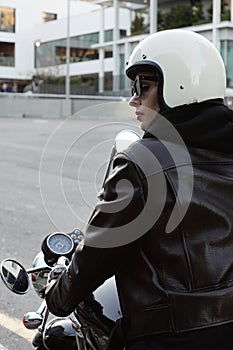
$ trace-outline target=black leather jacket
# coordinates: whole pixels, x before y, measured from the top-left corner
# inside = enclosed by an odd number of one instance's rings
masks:
[[[123,327],[127,339],[133,339],[144,335],[188,331],[233,322],[233,146],[233,113],[221,104],[210,104],[193,111],[193,115],[182,119],[182,110],[178,114],[183,122],[178,126],[172,121],[185,141],[188,148],[192,163],[193,177],[185,170],[190,169],[191,163],[181,157],[176,163],[168,154],[162,142],[147,132],[143,139],[123,153],[116,156],[112,173],[106,181],[103,198],[97,205],[88,225],[86,243],[82,250],[77,250],[72,259],[70,267],[47,293],[46,298],[50,310],[57,315],[68,315],[87,295],[98,287],[110,276],[115,275],[123,314]],[[134,239],[121,237],[119,241],[113,239],[112,247],[103,247],[103,243],[112,232],[116,235],[125,227],[133,228],[130,223],[139,217],[150,200],[150,181],[166,185],[165,202],[162,191],[157,188],[159,195],[153,194],[153,205],[150,204],[148,222],[144,222],[146,233],[138,222],[139,230],[134,227],[136,234],[141,228],[143,233]],[[167,224],[173,212],[182,181],[186,184],[187,189],[179,199],[179,209],[189,204],[187,212],[177,211],[178,225],[167,234]],[[159,162],[145,171],[142,164],[135,163],[139,147],[145,147]],[[217,120],[225,126],[216,129],[216,125],[205,123],[211,115],[213,123]],[[195,125],[200,114],[205,122],[195,130]],[[193,178],[193,189],[191,198],[186,198],[185,193],[189,193]],[[179,178],[179,170],[183,170],[183,179]],[[156,218],[151,226],[153,214]],[[187,127],[193,121],[194,126]],[[126,180],[118,186],[122,179]],[[113,209],[113,203],[117,204]]]

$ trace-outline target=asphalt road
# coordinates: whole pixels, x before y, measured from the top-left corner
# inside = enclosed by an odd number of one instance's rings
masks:
[[[19,261],[27,268],[31,267],[33,260],[40,249],[41,240],[48,234],[57,231],[69,232],[77,227],[84,229],[86,223],[96,201],[96,196],[101,184],[112,144],[116,135],[120,130],[132,128],[137,130],[136,122],[131,118],[89,117],[84,115],[83,117],[73,117],[64,121],[58,120],[26,119],[18,119],[0,118],[0,250],[0,261],[6,258],[13,258]],[[0,350],[24,350],[33,349],[29,339],[33,337],[33,331],[26,330],[20,321],[24,313],[28,311],[34,311],[40,306],[40,299],[32,288],[28,294],[22,296],[14,294],[7,289],[0,280]]]

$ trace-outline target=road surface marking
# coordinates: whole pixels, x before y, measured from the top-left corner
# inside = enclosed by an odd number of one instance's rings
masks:
[[[4,347],[4,346],[0,344],[0,350],[8,350],[8,349]]]
[[[31,342],[35,335],[37,331],[35,330],[29,330],[25,328],[21,320],[11,317],[8,315],[1,312],[0,313],[0,325],[6,328],[12,332],[23,338],[28,341]],[[8,350],[3,347],[2,349],[0,344],[0,350]]]

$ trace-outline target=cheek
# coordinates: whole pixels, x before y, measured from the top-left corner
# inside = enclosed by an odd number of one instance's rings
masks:
[[[149,114],[149,115],[156,114],[153,112],[159,112],[160,109],[158,104],[157,101],[151,101],[146,105],[147,109],[148,109],[152,112],[150,113]]]
[[[153,93],[151,93],[150,98],[148,100],[148,107],[152,109],[157,112],[159,112],[159,107],[157,93],[157,88],[156,86],[153,90]]]
[[[154,106],[154,110],[157,112],[161,111],[160,110],[160,108],[157,100]]]

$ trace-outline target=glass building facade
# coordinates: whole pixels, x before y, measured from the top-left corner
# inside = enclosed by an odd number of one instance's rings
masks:
[[[63,39],[42,43],[37,47],[35,49],[35,68],[39,68],[43,67],[54,66],[66,63],[66,46],[67,42],[65,37],[65,39]],[[92,33],[74,37],[70,38],[70,63],[94,60],[99,58],[99,51],[91,48],[92,44],[97,44],[99,41],[99,34],[98,32]]]
[[[66,63],[66,38],[58,40],[52,41],[37,44],[35,50],[35,68],[39,68],[58,65]],[[99,49],[92,49],[91,46],[99,43],[99,32],[95,32],[79,36],[71,37],[70,40],[70,63],[74,63],[78,62],[94,60],[99,58]],[[113,29],[109,30],[106,30],[104,34],[104,42],[111,42],[113,39]],[[109,58],[112,57],[112,47],[105,48],[105,58]],[[125,30],[120,30],[120,38],[127,36]]]

